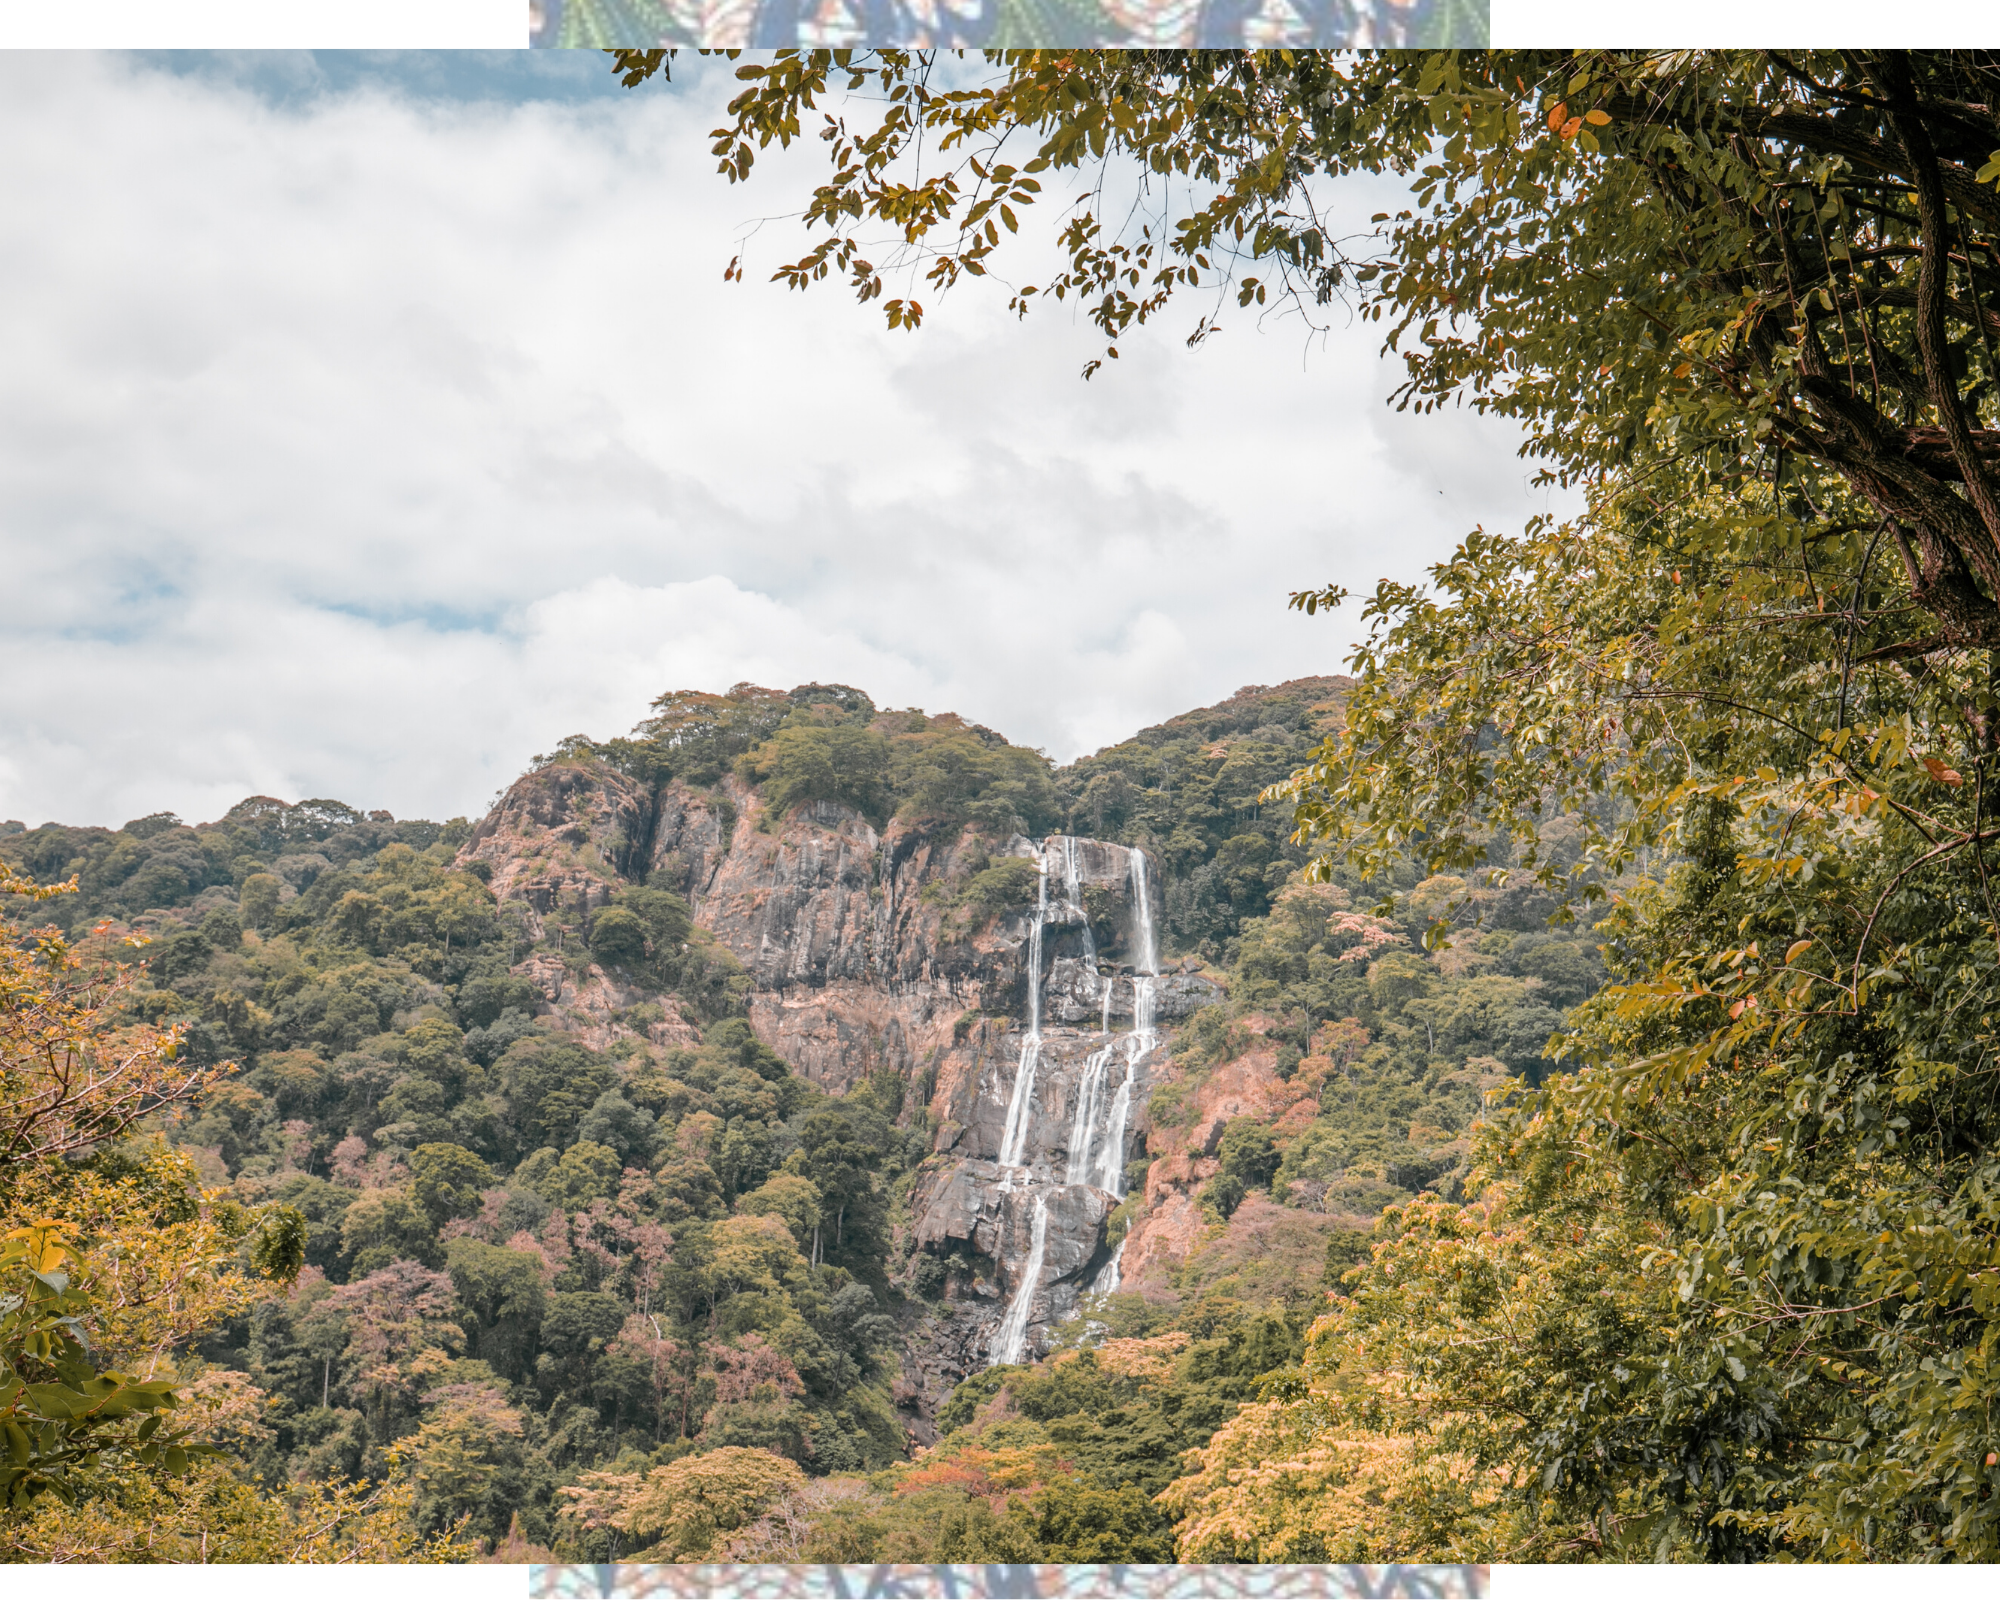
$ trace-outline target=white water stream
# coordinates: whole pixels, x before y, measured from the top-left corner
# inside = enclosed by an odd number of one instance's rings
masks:
[[[1017,1364],[1024,1354],[1029,1317],[1039,1280],[1045,1252],[1048,1218],[1045,1195],[1036,1197],[1033,1215],[1030,1252],[1012,1301],[989,1346],[991,1365]]]
[[[1123,1163],[1137,1062],[1156,1045],[1155,1016],[1158,954],[1143,850],[1132,848],[1128,854],[1135,922],[1134,1028],[1126,1043],[1124,1078],[1110,1105],[1096,1177],[1097,1186],[1122,1199],[1125,1189]],[[1091,1285],[1095,1293],[1113,1293],[1120,1287],[1123,1239]]]
[[[1104,1046],[1087,1059],[1080,1083],[1069,1137],[1066,1182],[1073,1184],[1095,1182],[1097,1177],[1091,1159],[1100,1119],[1108,1109],[1107,1078],[1115,1044],[1108,1036]]]
[[[1094,971],[1096,953],[1089,925],[1088,911],[1084,904],[1076,858],[1076,838],[1064,835],[1063,845],[1065,880],[1065,905],[1082,924],[1082,934],[1086,960]]]
[[[998,1158],[1002,1166],[1021,1166],[1032,1118],[1034,1084],[1041,1043],[1040,989],[1043,928],[1047,915],[1047,862],[1038,852],[1038,905],[1030,932],[1028,962],[1029,994],[1029,1031],[1021,1050]]]

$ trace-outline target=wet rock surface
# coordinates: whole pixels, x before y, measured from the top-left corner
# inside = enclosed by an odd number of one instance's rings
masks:
[[[1071,956],[1054,960],[1046,985],[1045,1014],[1049,1021],[1076,1026],[1102,1025],[1107,1015],[1113,1028],[1133,1026],[1138,975],[1128,968],[1092,963]],[[1177,1021],[1222,997],[1221,986],[1201,975],[1191,962],[1184,969],[1156,976],[1152,984],[1155,1022]]]

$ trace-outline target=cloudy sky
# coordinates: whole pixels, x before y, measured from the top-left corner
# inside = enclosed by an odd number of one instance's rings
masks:
[[[1288,614],[1284,595],[1308,584],[1414,577],[1476,523],[1511,529],[1544,504],[1508,430],[1465,414],[1395,415],[1375,329],[1343,328],[1314,346],[1295,323],[1238,321],[1198,352],[1181,347],[1192,306],[1084,384],[1093,331],[1058,306],[1019,324],[982,285],[935,303],[922,333],[890,333],[835,285],[801,296],[764,281],[800,237],[785,221],[815,155],[734,190],[714,174],[706,143],[729,81],[712,68],[668,89],[618,90],[596,56],[0,56],[0,138],[10,155],[0,230],[0,550],[7,608],[0,632],[0,817],[112,824],[162,808],[205,820],[248,793],[336,798],[405,815],[477,814],[531,757],[568,733],[623,733],[669,688],[847,681],[887,704],[959,711],[1063,761],[1240,687],[1339,668],[1354,624]],[[1341,200],[1360,222],[1384,197],[1359,187]],[[747,231],[747,283],[721,278]]]

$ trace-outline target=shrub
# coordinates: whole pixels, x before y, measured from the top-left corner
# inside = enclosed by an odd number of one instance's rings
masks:
[[[590,947],[593,956],[604,965],[630,968],[640,965],[647,956],[647,931],[645,923],[631,910],[614,905],[597,914],[593,920]]]
[[[978,925],[1007,912],[1024,909],[1037,903],[1039,870],[1035,862],[1026,858],[1009,856],[974,875],[954,901],[954,907],[965,912],[972,923]]]
[[[746,775],[762,780],[765,797],[774,814],[781,814],[800,803],[827,801],[849,806],[876,823],[884,819],[888,808],[889,740],[866,727],[837,726],[795,726],[783,728],[742,762]]]

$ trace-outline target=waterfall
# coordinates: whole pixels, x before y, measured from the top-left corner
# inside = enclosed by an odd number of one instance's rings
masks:
[[[1138,1060],[1155,1046],[1155,977],[1158,959],[1143,850],[1133,848],[1127,851],[1134,906],[1135,937],[1134,1030],[1126,1039],[1124,1078],[1111,1100],[1103,1134],[1096,1147],[1101,1152],[1094,1175],[1095,1184],[1115,1196],[1123,1198],[1125,1148]],[[1101,1097],[1103,1076],[1101,1071],[1093,1087]],[[1116,1257],[1106,1270],[1116,1277]]]
[[[1158,1042],[1155,1027],[1156,998],[1154,977],[1150,975],[1136,977],[1134,983],[1134,1027],[1132,1037],[1134,1051],[1140,1055],[1148,1051]]]
[[[1134,847],[1128,849],[1129,872],[1133,890],[1138,947],[1135,965],[1138,972],[1152,976],[1157,970],[1157,951],[1149,897],[1145,855],[1142,849]]]
[[[1127,1044],[1124,1079],[1112,1100],[1108,1122],[1102,1142],[1100,1167],[1095,1179],[1097,1186],[1120,1198],[1124,1196],[1124,1171],[1126,1132],[1129,1119],[1137,1057],[1145,1052],[1136,1042]],[[1140,1037],[1136,1034],[1130,1037],[1135,1041]]]
[[[1020,1165],[1032,1119],[1034,1082],[1040,1049],[1040,982],[1044,924],[1047,912],[1047,861],[1038,853],[1038,904],[1029,939],[1029,1031],[1021,1050],[998,1158],[1002,1166]]]
[[[1043,931],[1047,918],[1047,860],[1037,852],[1038,894],[1036,915],[1030,934],[1029,987],[1029,1016],[1031,1033],[1038,1039],[1040,1031],[1040,1001],[1041,957],[1043,945]]]
[[[1156,985],[1159,963],[1145,852],[1134,847],[1127,852],[1133,906],[1134,1028],[1120,1040],[1110,1031],[1114,977],[1101,973],[1103,1045],[1085,1060],[1069,1130],[1065,1183],[1090,1183],[1117,1198],[1124,1197],[1126,1144],[1139,1063],[1156,1045]],[[1000,1165],[1011,1169],[1023,1166],[1034,1112],[1034,1094],[1041,1044],[1041,966],[1048,909],[1049,856],[1038,852],[1038,901],[1028,943],[1029,984],[1028,1033],[1022,1045],[999,1154]],[[1015,1292],[989,1346],[991,1365],[1013,1364],[1025,1358],[1029,1317],[1043,1268],[1048,1225],[1046,1188],[1034,1198],[1031,1248]],[[1095,972],[1095,951],[1083,907],[1075,838],[1061,835],[1064,905],[1084,918],[1086,950]],[[1090,1285],[1098,1293],[1116,1292],[1122,1283],[1122,1241]],[[1109,1088],[1112,1065],[1122,1054],[1124,1071],[1115,1093]],[[1014,1178],[1010,1171],[1001,1186],[1012,1189]]]
[[[1033,1213],[1031,1249],[1012,1301],[990,1344],[990,1365],[1018,1364],[1024,1354],[1028,1321],[1044,1258],[1048,1220],[1046,1196],[1037,1196]]]
[[[1081,919],[1085,956],[1094,968],[1096,951],[1090,930],[1088,913],[1082,900],[1082,893],[1075,852],[1076,838],[1065,835],[1062,840],[1063,846],[1065,881],[1065,904]]]
[[[1117,1293],[1121,1284],[1121,1263],[1125,1241],[1122,1239],[1111,1257],[1099,1271],[1091,1285],[1092,1292],[1099,1294]]]
[[[1106,1080],[1115,1045],[1108,1038],[1104,1047],[1088,1058],[1078,1090],[1069,1139],[1066,1183],[1091,1183],[1094,1179],[1091,1158],[1095,1129],[1104,1106]]]
[[[1020,1165],[1032,1116],[1032,1098],[1040,1045],[1039,1035],[1032,1031],[1023,1042],[1017,1064],[1017,1070],[998,1157],[999,1163],[1004,1166]]]

